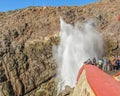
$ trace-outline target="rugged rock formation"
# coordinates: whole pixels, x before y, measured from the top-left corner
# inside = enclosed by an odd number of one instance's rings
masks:
[[[120,21],[117,20],[117,15],[118,17],[120,12],[119,8],[120,9],[118,1],[113,1],[115,2],[102,2],[94,3],[92,4],[79,7],[74,6],[72,7],[30,7],[23,9],[1,13],[0,14],[0,96],[21,96],[25,95],[28,96],[32,95],[39,96],[56,96],[56,85],[55,81],[56,73],[56,69],[57,65],[56,64],[52,58],[52,47],[54,44],[58,44],[59,38],[58,39],[59,27],[59,20],[60,16],[68,23],[74,24],[75,22],[80,21],[84,22],[88,19],[94,19],[98,28],[103,35],[108,37],[112,36],[112,40],[114,40],[114,37],[117,36],[117,38],[120,45],[120,38],[118,38],[119,37],[120,33],[120,29],[119,24],[120,26]],[[110,50],[107,51],[109,52],[115,46],[111,45],[110,46]],[[117,32],[116,30],[115,32],[116,28],[117,26]],[[110,27],[113,26],[112,28]]]

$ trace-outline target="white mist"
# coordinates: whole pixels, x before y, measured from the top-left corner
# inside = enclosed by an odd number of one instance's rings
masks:
[[[53,49],[53,55],[58,65],[58,78],[57,83],[58,81],[58,92],[59,92],[64,89],[65,86],[68,85],[71,87],[74,87],[76,82],[77,75],[80,68],[83,64],[83,62],[89,59],[90,58],[91,60],[94,56],[97,59],[102,55],[103,51],[103,43],[102,38],[100,34],[96,29],[92,21],[90,21],[83,23],[76,23],[75,26],[73,26],[64,22],[61,18],[60,21],[60,42],[58,46],[54,46]]]

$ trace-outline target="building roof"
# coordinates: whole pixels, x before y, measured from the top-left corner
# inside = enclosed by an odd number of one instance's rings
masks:
[[[120,83],[110,76],[95,66],[91,65],[84,64],[80,70],[78,74],[77,80],[77,82],[83,70],[85,70],[85,72],[88,83],[93,91],[95,95],[96,96],[120,96]]]

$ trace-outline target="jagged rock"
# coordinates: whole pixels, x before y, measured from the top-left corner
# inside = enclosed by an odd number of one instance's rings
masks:
[[[0,96],[4,96],[4,92],[6,96],[17,96],[24,95],[28,96],[32,95],[47,96],[56,96],[57,92],[55,81],[57,65],[56,64],[52,57],[52,46],[58,44],[59,40],[58,34],[60,30],[60,26],[59,21],[60,16],[68,23],[70,23],[74,25],[74,23],[79,21],[84,22],[90,18],[91,19],[92,18],[96,20],[96,25],[101,33],[105,33],[110,36],[111,32],[107,31],[112,25],[116,26],[116,25],[111,22],[119,22],[115,19],[118,14],[119,16],[119,3],[115,1],[113,2],[109,2],[109,4],[102,2],[92,4],[79,7],[30,7],[23,9],[14,11],[10,11],[5,13],[0,13],[0,68],[0,82],[1,80],[0,89]],[[66,95],[72,93],[72,89],[68,88],[63,92],[64,94],[62,95]],[[119,32],[119,28],[116,32],[112,31],[113,34],[118,34]],[[120,27],[118,23],[116,27]]]
[[[1,58],[4,54],[4,52],[0,50],[0,56]]]
[[[19,36],[19,32],[18,34],[17,30],[14,30],[13,35],[12,33],[13,38],[17,38]]]
[[[45,82],[36,90],[35,95],[36,96],[44,96],[42,95],[49,96],[57,96],[57,91],[55,85],[56,87],[56,83],[54,81],[55,78],[50,79],[47,83],[47,81]],[[54,90],[55,90],[55,92],[51,91]],[[47,90],[46,91],[46,89],[47,89]]]
[[[2,76],[0,76],[0,83],[6,81],[7,81],[7,78],[4,73]],[[3,73],[0,74],[1,75]]]
[[[2,65],[2,60],[0,60],[0,68]]]
[[[7,82],[2,84],[0,88],[1,89],[0,94],[0,96],[15,96],[14,92],[12,88],[11,83],[10,81]]]
[[[57,96],[72,96],[73,90],[74,89],[68,86],[65,86],[65,89]]]

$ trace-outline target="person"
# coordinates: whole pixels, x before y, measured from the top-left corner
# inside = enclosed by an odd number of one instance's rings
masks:
[[[103,59],[103,70],[106,71],[107,71],[107,60],[105,56]]]
[[[120,65],[120,61],[119,58],[120,57],[116,58],[115,65],[115,70],[118,70]]]
[[[92,64],[92,62],[89,58],[87,61],[88,64]]]
[[[110,60],[108,58],[107,67],[107,71],[112,71],[112,65]]]
[[[98,66],[101,70],[102,69],[102,65],[103,63],[102,59],[99,59],[98,62]]]
[[[110,59],[112,67],[112,71],[116,70],[115,69],[115,57],[113,55]]]
[[[94,56],[93,61],[93,65],[97,66],[96,62],[96,58]]]
[[[118,66],[120,70],[120,56],[118,56]]]

